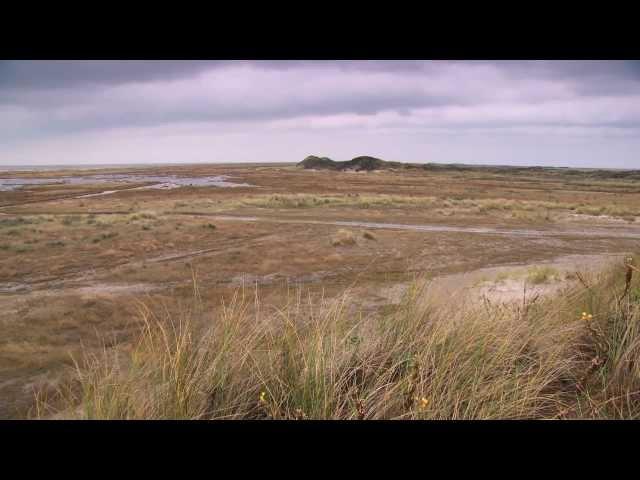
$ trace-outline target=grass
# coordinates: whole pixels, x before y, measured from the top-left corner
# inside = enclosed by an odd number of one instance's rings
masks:
[[[23,244],[4,244],[0,245],[0,250],[7,251],[12,251],[19,254],[30,252],[34,250],[32,246],[26,243],[34,243],[32,242],[26,242]]]
[[[233,419],[480,419],[640,418],[640,298],[620,295],[625,291],[625,269],[616,265],[603,273],[582,276],[582,284],[558,296],[505,306],[476,305],[461,296],[446,304],[434,296],[427,281],[416,281],[396,310],[378,318],[366,318],[353,309],[348,292],[332,301],[304,296],[300,291],[279,308],[263,305],[258,295],[246,296],[240,290],[215,316],[199,302],[196,287],[192,306],[173,316],[160,307],[141,304],[139,314],[143,324],[138,341],[130,350],[106,349],[99,356],[88,356],[77,363],[75,380],[48,397],[40,394],[35,415],[42,417],[55,413],[60,417],[102,419],[226,418]],[[629,291],[638,293],[638,280],[633,278]]]
[[[521,269],[511,270],[505,270],[498,272],[495,276],[494,281],[499,283],[511,280],[523,280],[530,284],[535,284],[535,285],[547,283],[553,281],[561,280],[563,277],[559,271],[552,267],[543,265],[531,267],[525,270]],[[485,281],[486,279],[481,280]]]
[[[0,228],[13,227],[32,224],[37,222],[32,219],[20,216],[13,218],[0,219]]]
[[[72,226],[80,223],[81,217],[82,216],[74,215],[70,215],[72,216],[67,216],[63,217],[61,221],[62,225],[67,226]]]
[[[61,247],[66,245],[64,241],[60,240],[57,240],[53,241],[47,242],[47,246],[52,247]]]
[[[115,238],[119,234],[116,232],[107,232],[109,233],[104,233],[92,239],[92,243],[98,243],[104,240]]]
[[[172,205],[178,210],[209,211],[219,212],[235,208],[250,207],[265,209],[301,209],[340,208],[347,207],[365,209],[389,209],[418,208],[448,217],[465,217],[478,215],[511,218],[526,221],[551,222],[555,221],[558,213],[576,213],[597,216],[607,215],[613,217],[622,218],[629,221],[640,215],[640,209],[630,205],[613,205],[599,206],[569,201],[546,200],[527,200],[503,198],[476,198],[454,195],[444,197],[358,193],[336,194],[285,194],[255,195],[249,196],[240,200],[234,199],[213,201],[209,200],[192,203],[177,202]]]
[[[352,231],[344,229],[339,229],[331,238],[331,244],[334,246],[351,246],[356,245],[356,236]]]
[[[549,282],[560,278],[560,274],[555,268],[547,266],[537,266],[529,269],[526,276],[527,281],[532,284],[541,284]]]

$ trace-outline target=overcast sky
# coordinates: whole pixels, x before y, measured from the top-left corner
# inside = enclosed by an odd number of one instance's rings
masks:
[[[345,160],[362,154],[395,161],[630,168],[640,168],[640,62],[604,61],[231,61],[0,61],[0,165],[55,164],[300,161],[311,154]]]

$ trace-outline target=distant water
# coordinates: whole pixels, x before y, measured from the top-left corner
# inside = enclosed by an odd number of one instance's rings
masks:
[[[142,189],[152,188],[157,189],[170,189],[188,186],[199,187],[248,187],[250,184],[229,182],[229,177],[225,175],[215,176],[191,177],[171,175],[118,174],[91,174],[80,176],[68,176],[53,178],[0,178],[0,191],[9,191],[16,190],[28,185],[50,185],[61,184],[78,185],[102,183],[148,183],[149,185],[137,188]],[[108,191],[108,193],[115,193],[115,191]]]
[[[93,164],[71,165],[67,164],[53,165],[0,165],[0,172],[29,171],[48,171],[74,169],[92,169],[127,168],[137,168],[186,165],[181,163],[164,163],[160,164],[148,163],[142,164]]]

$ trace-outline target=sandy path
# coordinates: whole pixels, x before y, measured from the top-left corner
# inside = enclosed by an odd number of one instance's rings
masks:
[[[546,230],[528,229],[514,229],[483,227],[473,227],[427,224],[407,224],[385,223],[358,221],[318,220],[300,219],[288,219],[273,217],[239,216],[212,214],[193,212],[178,214],[182,215],[205,216],[221,221],[267,222],[271,223],[294,224],[329,225],[358,228],[385,229],[424,232],[465,233],[498,235],[514,237],[568,237],[611,238],[621,238],[640,239],[640,229],[621,229],[591,228],[585,229],[550,229]]]

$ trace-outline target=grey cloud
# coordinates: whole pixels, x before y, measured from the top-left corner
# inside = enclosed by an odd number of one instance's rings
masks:
[[[216,66],[232,69],[244,66],[252,69],[248,72],[239,74],[252,81],[239,90],[227,72],[211,80],[215,85],[190,84],[167,84],[162,92],[151,86],[145,90],[143,82],[129,88],[127,83],[97,86],[93,84],[59,87],[54,92],[44,89],[22,89],[15,88],[0,90],[0,105],[24,109],[36,119],[33,127],[45,132],[58,132],[120,126],[158,125],[163,123],[207,121],[259,121],[308,115],[331,115],[347,113],[370,115],[391,109],[408,115],[411,109],[419,108],[468,104],[473,97],[450,91],[424,92],[420,81],[398,86],[399,78],[387,76],[371,80],[359,69],[349,70],[360,75],[356,77],[340,77],[341,66],[335,72],[335,62],[314,62],[311,73],[308,66],[301,69],[301,61],[284,69],[272,61],[267,66],[262,62],[227,62]],[[148,79],[159,79],[159,65],[157,71],[144,71]],[[183,80],[188,82],[189,76],[177,77],[162,78],[162,81]],[[126,76],[113,74],[109,77],[113,82]],[[126,80],[137,78],[129,71]],[[267,78],[259,72],[272,72]],[[182,101],[171,101],[181,95]],[[73,110],[86,112],[74,115]]]
[[[0,163],[2,159],[2,144],[39,141],[63,135],[70,136],[116,129],[135,129],[209,123],[213,132],[235,127],[257,132],[269,128],[301,132],[322,129],[332,125],[346,125],[349,132],[386,128],[398,135],[403,129],[418,131],[440,127],[461,132],[467,130],[544,127],[555,129],[587,128],[632,131],[640,128],[640,62],[580,61],[573,62],[555,61],[299,61],[0,61]]]
[[[592,61],[534,61],[504,62],[505,74],[511,75],[514,80],[530,77],[552,80],[569,83],[578,95],[611,95],[616,96],[640,92],[640,61],[616,61],[594,60]]]
[[[318,60],[241,61],[187,60],[75,61],[64,60],[60,61],[0,61],[0,87],[41,88],[72,86],[86,84],[109,84],[156,80],[167,80],[184,77],[215,68],[241,64],[251,64],[259,68],[283,70],[300,69],[314,69],[331,66],[344,70],[399,72],[420,74],[436,71],[448,65],[472,66],[483,65],[495,66],[508,74],[521,78],[527,76],[585,81],[592,79],[614,78],[640,81],[640,61],[481,61],[379,60],[350,60],[340,61]]]
[[[224,64],[224,62],[210,61],[157,61],[153,60],[131,61],[119,61],[115,60],[99,61],[77,61],[63,60],[61,61],[0,61],[0,88],[37,89],[72,87],[87,85],[99,85],[179,78],[186,77]]]

